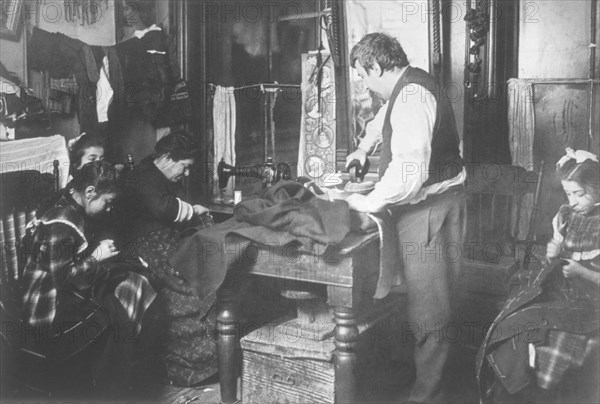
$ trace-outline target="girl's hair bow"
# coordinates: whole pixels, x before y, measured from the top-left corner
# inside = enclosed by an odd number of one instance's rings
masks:
[[[583,150],[579,150],[575,151],[570,148],[566,148],[566,154],[556,163],[557,167],[561,167],[568,161],[574,158],[577,164],[582,163],[587,160],[591,160],[598,163],[598,159],[596,155],[587,151]]]
[[[71,151],[72,151],[75,145],[82,137],[82,136],[86,135],[86,132],[84,132],[75,138],[71,139],[67,142],[67,146],[70,152]]]

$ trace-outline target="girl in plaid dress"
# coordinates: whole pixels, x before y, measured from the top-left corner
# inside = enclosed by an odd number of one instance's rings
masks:
[[[29,225],[21,251],[25,264],[23,276],[23,322],[27,328],[24,333],[23,346],[26,350],[61,363],[86,350],[92,384],[103,394],[121,394],[129,384],[135,351],[139,342],[143,315],[157,296],[147,279],[134,271],[136,265],[114,262],[114,257],[119,253],[112,240],[94,241],[87,230],[88,220],[109,211],[117,194],[117,177],[115,169],[108,163],[94,161],[76,171],[72,186],[42,217]]]
[[[543,267],[516,273],[511,280],[511,292],[507,302],[489,330],[478,356],[478,374],[483,397],[498,402],[518,402],[522,400],[565,400],[559,395],[566,393],[557,389],[566,374],[579,370],[598,350],[600,266],[600,183],[598,158],[587,151],[574,151],[568,148],[564,157],[559,160],[556,170],[568,201],[562,205],[553,220],[554,234],[547,247],[546,262]],[[576,392],[576,400],[598,399],[598,385],[590,392]],[[491,385],[485,385],[486,375],[495,380]]]

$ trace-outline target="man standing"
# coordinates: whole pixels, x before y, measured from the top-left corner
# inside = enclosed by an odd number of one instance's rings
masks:
[[[407,402],[422,403],[443,401],[442,378],[450,347],[444,329],[451,319],[451,293],[459,268],[459,262],[443,252],[462,246],[465,224],[465,211],[464,182],[466,175],[459,148],[459,137],[450,103],[443,97],[441,87],[431,75],[420,69],[409,66],[405,52],[397,40],[383,33],[372,33],[365,36],[351,51],[350,60],[366,87],[387,101],[367,127],[366,133],[357,150],[348,156],[346,164],[355,159],[364,164],[367,154],[378,142],[383,142],[379,171],[380,180],[369,195],[351,195],[347,200],[351,209],[364,212],[390,211],[395,223],[399,241],[398,250],[408,291],[408,312],[410,329],[416,340],[414,356],[416,378]]]

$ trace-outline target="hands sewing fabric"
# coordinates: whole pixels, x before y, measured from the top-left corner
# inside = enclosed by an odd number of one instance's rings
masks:
[[[591,270],[587,268],[583,265],[576,261],[572,259],[566,259],[567,264],[563,266],[563,276],[566,278],[580,277],[578,278],[584,279],[593,283],[598,286],[600,286],[600,273]]]
[[[577,262],[571,259],[565,259],[569,264],[564,265],[562,269],[563,274],[565,278],[584,277],[587,270],[584,266]]]
[[[575,260],[567,258],[563,260],[567,263],[562,268],[562,273],[565,278],[573,278],[578,277],[592,282],[600,286],[600,274],[589,269]],[[561,243],[555,239],[551,239],[547,246],[546,259],[549,263],[551,259],[558,257],[562,249]]]
[[[97,248],[93,251],[92,256],[99,262],[106,260],[119,254],[118,250],[114,244],[114,240],[106,239],[100,242]]]
[[[194,215],[197,216],[201,216],[209,213],[209,209],[203,206],[198,204],[199,205],[194,205],[192,206]]]

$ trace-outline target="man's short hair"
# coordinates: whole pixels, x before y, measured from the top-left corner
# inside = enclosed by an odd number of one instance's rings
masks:
[[[376,63],[380,64],[382,71],[392,70],[394,67],[403,68],[409,64],[406,54],[397,39],[389,35],[382,33],[371,33],[364,36],[352,49],[350,55],[350,63],[353,68],[358,60],[367,73]]]

